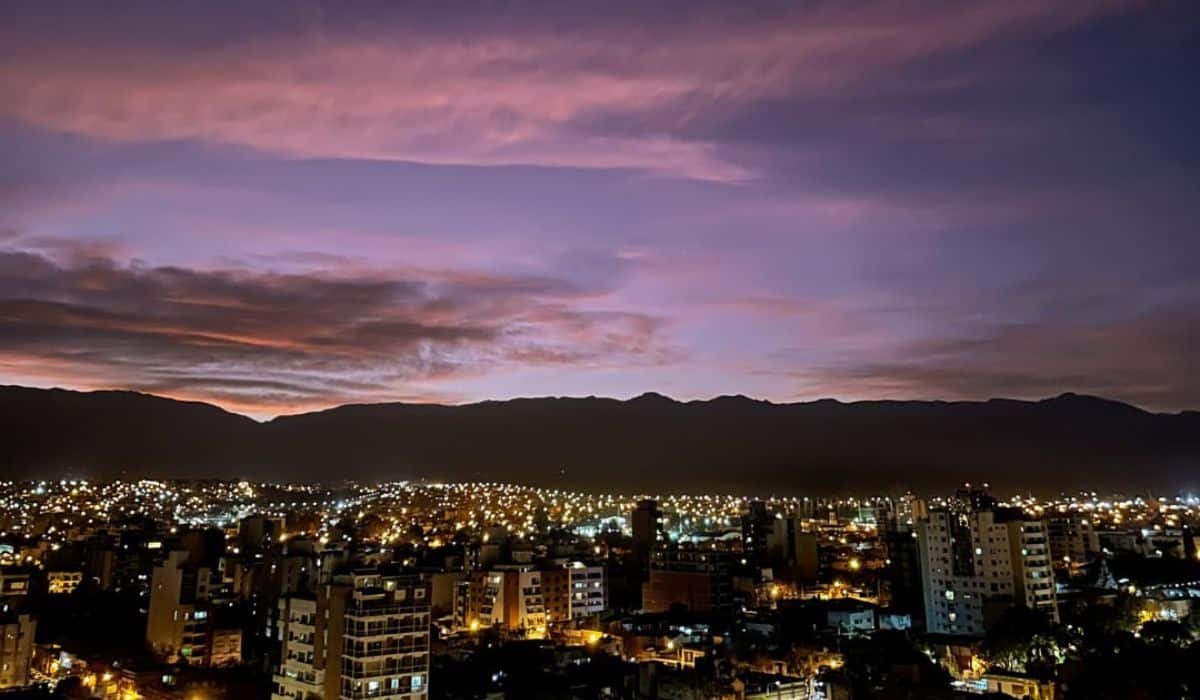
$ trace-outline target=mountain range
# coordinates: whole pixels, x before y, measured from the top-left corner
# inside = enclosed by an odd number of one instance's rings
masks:
[[[1152,413],[1121,402],[1070,393],[1039,401],[1000,399],[974,402],[890,401],[775,403],[738,396],[681,402],[652,392],[625,401],[605,398],[530,398],[452,406],[396,403],[344,406],[260,422],[210,405],[124,391],[83,392],[9,386],[0,388],[0,475],[5,478],[114,477],[229,477],[325,481],[395,479],[503,481],[572,489],[789,494],[880,491],[906,487],[947,489],[962,481],[988,481],[1005,491],[1077,489],[1174,490],[1200,486],[1200,412]]]

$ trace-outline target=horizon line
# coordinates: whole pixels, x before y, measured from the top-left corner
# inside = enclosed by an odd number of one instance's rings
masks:
[[[485,404],[535,400],[591,400],[627,403],[642,399],[659,399],[682,405],[704,403],[725,399],[734,399],[780,407],[822,403],[835,403],[841,405],[880,403],[963,404],[985,404],[995,402],[1009,402],[1035,404],[1070,398],[1085,399],[1124,406],[1149,415],[1174,416],[1198,413],[1199,409],[1182,409],[1175,411],[1155,411],[1127,401],[1082,392],[1064,391],[1054,395],[1029,398],[1002,396],[968,399],[912,398],[842,399],[830,396],[790,401],[778,401],[750,396],[742,393],[711,395],[705,398],[692,398],[682,399],[654,390],[649,390],[624,398],[594,394],[584,395],[527,395],[469,400],[455,403],[431,401],[349,401],[298,412],[256,415],[231,409],[218,402],[180,397],[138,389],[120,388],[75,388],[64,386],[35,386],[16,384],[0,384],[0,390],[20,390],[82,394],[131,394],[180,403],[209,406],[229,414],[246,418],[260,424],[269,423],[277,419],[322,413],[344,408],[383,406],[416,406],[458,408]]]

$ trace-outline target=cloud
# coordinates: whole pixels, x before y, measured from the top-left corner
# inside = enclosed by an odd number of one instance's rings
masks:
[[[1050,3],[834,3],[798,6],[782,13],[702,5],[674,15],[629,7],[622,17],[595,16],[583,6],[566,3],[551,9],[516,8],[485,20],[478,17],[380,15],[370,24],[335,9],[294,22],[264,22],[264,31],[243,30],[238,13],[197,18],[157,10],[122,29],[120,17],[97,17],[53,28],[64,40],[52,44],[33,39],[50,27],[20,16],[1,37],[11,47],[0,55],[0,92],[6,95],[0,114],[44,128],[115,141],[194,140],[242,145],[288,156],[401,160],[435,164],[524,165],[583,168],[631,168],[680,177],[728,182],[754,177],[755,171],[719,142],[686,135],[686,125],[699,116],[736,111],[758,100],[839,90],[881,70],[929,57],[961,51],[1012,32],[1053,32],[1124,2]],[[227,39],[189,35],[194,25],[227,27]]]
[[[577,367],[665,362],[673,355],[662,334],[664,320],[634,312],[602,308],[603,292],[554,278],[511,276],[460,270],[340,271],[336,268],[302,273],[154,266],[56,247],[54,251],[0,249],[0,375],[95,387],[130,387],[188,398],[216,400],[230,407],[269,413],[357,400],[393,400],[402,396],[450,396],[436,388],[440,381],[528,365],[567,364]]]

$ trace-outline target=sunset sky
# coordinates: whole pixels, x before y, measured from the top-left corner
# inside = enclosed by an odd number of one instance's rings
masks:
[[[0,384],[132,389],[214,403],[259,417],[365,401],[462,401],[540,395],[629,396],[652,390],[683,399],[738,393],[779,401],[818,399],[1044,397],[1067,391],[1098,394],[1162,411],[1200,408],[1200,8],[1190,1],[659,3],[394,3],[42,2],[0,4]]]

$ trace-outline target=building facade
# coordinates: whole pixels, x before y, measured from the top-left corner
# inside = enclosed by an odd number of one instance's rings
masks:
[[[325,668],[324,657],[324,648],[326,640],[324,618],[319,616],[316,597],[293,596],[282,599],[279,604],[280,612],[281,662],[274,677],[275,687],[274,698],[296,698],[302,700],[310,700],[323,697]]]
[[[1008,607],[1020,605],[1043,611],[1053,620],[1058,620],[1053,576],[1044,524],[987,506],[972,506],[930,510],[928,518],[916,524],[924,599],[926,629],[929,633],[978,637],[983,636],[989,624]]]
[[[155,656],[169,663],[184,663],[196,665],[209,665],[212,661],[212,643],[213,623],[209,601],[210,589],[214,586],[213,573],[209,568],[188,563],[189,553],[185,551],[171,551],[160,565],[155,567],[152,574],[146,638],[148,647]]]
[[[1088,563],[1101,554],[1099,535],[1090,518],[1084,514],[1069,513],[1050,517],[1046,520],[1047,532],[1052,562],[1055,567],[1064,568]]]
[[[275,680],[274,698],[336,698],[340,700],[357,700],[363,698],[387,698],[397,700],[427,700],[429,691],[430,586],[419,574],[371,568],[336,575],[313,596],[289,596],[280,602],[283,656]]]
[[[732,606],[732,563],[727,556],[717,553],[693,551],[668,551],[657,554],[652,560],[648,580],[642,588],[643,610],[647,612],[666,612],[675,604],[694,612],[709,613],[729,610]]]

